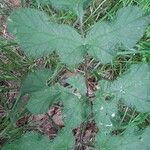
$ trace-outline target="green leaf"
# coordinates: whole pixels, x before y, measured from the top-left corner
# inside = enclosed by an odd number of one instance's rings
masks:
[[[44,0],[44,3],[47,4],[49,3],[53,6],[58,9],[69,10],[70,10],[75,13],[78,17],[82,18],[84,14],[84,10],[91,0]],[[43,0],[37,0],[39,1],[43,3]]]
[[[83,53],[84,53],[82,49],[81,50],[83,41],[81,37],[74,28],[71,27],[67,25],[58,24],[49,22],[50,18],[43,12],[34,9],[26,8],[19,8],[21,9],[14,10],[12,14],[10,16],[8,20],[8,27],[9,31],[14,34],[18,43],[19,43],[23,50],[29,57],[34,58],[38,58],[44,56],[46,56],[51,53],[56,49],[62,61],[63,62],[70,65],[74,65],[79,63],[82,62]]]
[[[73,129],[77,127],[82,123],[84,114],[82,113],[84,113],[82,109],[82,104],[83,100],[78,98],[78,97],[72,94],[69,90],[62,87],[61,88],[61,99],[63,103],[64,107],[63,115],[63,119],[68,128]]]
[[[72,129],[79,126],[82,122],[83,121],[82,114],[82,104],[79,99],[76,96],[70,95],[65,96],[67,97],[63,96],[64,108],[64,122],[66,123],[67,127],[72,128]]]
[[[67,79],[67,82],[75,88],[78,89],[81,94],[85,95],[86,93],[86,86],[85,79],[82,75],[78,74],[78,75],[73,76]]]
[[[27,133],[22,137],[19,139],[9,144],[5,145],[2,149],[3,150],[34,150],[32,149],[39,150],[50,150],[49,148],[50,144],[50,140],[47,138],[36,133],[32,132],[31,133]]]
[[[99,149],[104,150],[149,150],[150,148],[149,137],[150,139],[150,129],[148,126],[141,135],[140,133],[129,129],[122,135],[117,136],[113,136],[109,135],[103,136],[99,135],[99,138],[96,139],[96,144]]]
[[[119,46],[123,45],[125,48],[129,50],[135,46],[135,45],[142,37],[147,26],[150,22],[150,16],[146,16],[143,11],[139,8],[135,6],[130,6],[121,9],[117,12],[116,17],[113,21],[109,22],[102,22],[100,21],[95,24],[91,31],[88,32],[87,37],[87,43],[89,46],[89,55],[93,56],[99,60],[103,63],[107,63],[109,62],[116,56],[118,47]]]
[[[75,143],[74,142],[75,140],[73,135],[72,130],[68,130],[65,126],[64,130],[63,128],[54,140],[53,140],[51,145],[50,150],[69,150],[73,147]]]
[[[65,124],[65,126],[60,132],[58,135],[53,141],[51,145],[51,149],[61,150],[65,150],[73,148],[75,144],[75,138],[74,138],[72,130],[77,127],[82,123],[84,117],[84,113],[82,109],[83,105],[82,106],[82,101],[77,98],[76,96],[71,93],[70,93],[69,89],[63,88],[64,87],[59,87],[59,89],[61,92],[61,99],[63,103],[64,106],[63,111],[63,120]],[[85,108],[84,109],[85,111]]]
[[[21,87],[21,90],[20,91],[22,95],[26,94],[30,94],[31,93],[40,91],[48,88],[47,84],[47,80],[48,80],[51,75],[52,77],[53,72],[49,69],[43,69],[41,70],[36,70],[28,74],[28,75],[24,81]]]
[[[60,131],[60,132],[57,136],[57,137],[52,140],[51,140],[44,136],[41,136],[41,135],[34,132],[24,134],[21,138],[14,141],[10,143],[8,143],[1,149],[4,150],[34,150],[32,149],[39,150],[66,150],[72,148],[74,145],[74,139],[75,141],[73,134],[71,130],[69,131],[65,128]]]
[[[137,111],[143,112],[147,112],[150,111],[150,71],[150,65],[148,64],[134,64],[136,65],[132,65],[130,69],[123,75],[119,77],[114,81],[112,83],[108,82],[105,83],[106,89],[106,93],[110,93],[114,95],[118,100],[120,99],[124,101],[127,105],[134,107],[136,107]]]
[[[28,110],[35,114],[42,114],[48,111],[49,108],[53,103],[55,101],[58,99],[60,92],[59,94],[58,88],[57,86],[49,87],[47,84],[47,80],[48,80],[50,75],[52,75],[52,72],[50,70],[46,69],[42,70],[37,70],[29,74],[23,84],[21,90],[21,94],[23,95],[27,93],[30,95],[30,98],[27,104],[27,106]]]
[[[48,110],[53,103],[57,101],[60,93],[59,92],[57,89],[57,87],[51,87],[47,88],[47,89],[32,93],[28,102],[27,106],[28,110],[35,114],[42,114],[48,111]]]
[[[103,97],[102,92],[103,91],[100,91],[96,93],[96,97],[94,101],[93,102],[93,107],[95,118],[96,123],[98,127],[100,130],[101,131],[105,134],[109,133],[113,128],[114,127],[113,124],[112,120],[113,120],[117,113],[117,104],[115,100],[114,99],[110,100],[105,100],[105,97]]]
[[[143,12],[140,8],[131,6],[129,7],[123,8],[118,11],[116,19],[112,23],[104,22],[99,22],[94,26],[92,30],[88,32],[86,39],[81,38],[81,35],[73,28],[67,25],[58,24],[49,22],[50,18],[44,13],[40,11],[28,8],[21,8],[14,11],[10,16],[8,20],[8,27],[9,31],[15,35],[16,39],[21,46],[25,53],[32,58],[38,58],[44,56],[46,56],[56,50],[60,57],[62,62],[69,65],[75,65],[81,63],[86,52],[85,44],[88,46],[90,55],[97,58],[103,62],[101,63],[107,63],[111,61],[116,55],[117,51],[115,50],[119,45],[123,44],[124,47],[128,49],[132,48],[143,35],[146,27],[150,21],[149,16],[144,16]],[[72,7],[77,10],[79,10],[75,7],[77,3],[80,8],[84,4],[85,0],[76,2],[77,1],[67,1],[69,3],[63,3]],[[61,5],[60,1],[53,1],[57,4],[57,3]],[[62,3],[66,1],[61,0]]]

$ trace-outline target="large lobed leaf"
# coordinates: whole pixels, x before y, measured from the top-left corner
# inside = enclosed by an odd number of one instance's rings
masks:
[[[59,95],[60,94],[58,90],[57,91],[57,86],[55,87],[50,87],[44,90],[32,93],[31,93],[29,101],[27,105],[28,110],[35,114],[42,114],[46,113],[53,104],[58,101]]]
[[[99,147],[103,145],[101,142],[101,138],[104,136],[108,135],[114,128],[113,120],[117,113],[117,105],[119,100],[121,100],[126,104],[131,107],[135,107],[137,111],[145,113],[150,111],[150,65],[146,64],[136,64],[131,66],[131,68],[120,77],[119,77],[114,81],[113,82],[107,81],[101,81],[100,84],[100,91],[97,92],[93,107],[94,112],[95,116],[95,120],[98,126],[99,130],[98,134],[96,137],[97,145],[99,142]],[[107,149],[107,143],[108,145],[107,141],[104,150],[110,150],[108,149],[110,148]],[[120,146],[118,150],[124,150],[125,148],[124,149]],[[111,144],[115,144],[113,140]],[[119,139],[115,137],[114,139]],[[116,147],[113,149],[117,149]],[[133,139],[134,141],[134,136]]]
[[[96,146],[98,149],[99,150],[149,150],[150,148],[149,137],[150,139],[150,128],[148,127],[141,133],[136,131],[132,128],[127,129],[127,131],[122,135],[115,136],[107,135],[104,136],[100,134],[97,137],[96,142]]]
[[[62,129],[55,139],[52,141],[51,145],[50,150],[71,150],[72,146],[73,148],[75,143],[75,138],[74,138],[72,130],[69,129],[71,128],[68,128],[64,127],[66,128]]]
[[[27,133],[21,137],[21,138],[6,145],[1,149],[4,150],[34,150],[32,149],[37,150],[50,150],[50,140],[47,138],[36,133],[32,132],[31,133]]]
[[[28,94],[35,92],[42,91],[40,90],[46,89],[48,88],[47,83],[48,80],[51,75],[52,77],[53,72],[49,69],[44,69],[40,70],[36,70],[28,74],[25,80],[24,80],[22,85],[21,88],[20,93],[21,91],[21,95]]]
[[[26,150],[26,149],[30,150],[34,149],[39,150],[50,150],[54,149],[61,150],[65,150],[72,147],[73,141],[73,136],[71,136],[70,132],[68,132],[64,130],[62,130],[62,132],[53,140],[55,141],[51,141],[47,138],[38,134],[33,132],[29,133],[26,133],[24,136],[17,140],[9,144],[5,145],[2,149],[3,150]],[[148,126],[144,131],[143,133],[139,133],[134,131],[132,128],[127,130],[123,135],[115,136],[106,135],[104,136],[98,135],[98,137],[96,140],[96,146],[98,149],[105,150],[142,150],[140,149],[148,150],[150,149],[150,145],[149,140],[150,136],[150,129]]]
[[[21,89],[21,93],[22,95],[27,94],[29,94],[30,98],[27,104],[27,108],[30,109],[28,110],[35,114],[42,114],[47,112],[50,106],[55,102],[62,101],[64,106],[64,112],[63,116],[64,118],[64,122],[72,129],[77,126],[82,122],[82,101],[75,96],[74,94],[69,91],[69,89],[64,88],[57,84],[53,86],[48,86],[47,84],[47,80],[48,80],[50,76],[49,77],[50,73],[52,76],[52,72],[47,69],[43,69],[45,70],[41,70],[35,71],[29,74],[23,84]]]
[[[82,100],[78,98],[78,97],[74,95],[69,91],[67,91],[69,90],[62,87],[60,88],[61,92],[61,99],[63,103],[64,106],[63,119],[67,127],[71,129],[75,129],[74,128],[79,126],[82,122],[84,117],[83,118],[83,113],[84,113],[82,109]]]
[[[4,147],[4,150],[12,150],[13,148],[17,150],[24,150],[24,148],[28,148],[29,146],[29,150],[32,148],[30,147],[37,149],[37,150],[41,150],[43,144],[46,144],[44,149],[46,150],[56,149],[65,150],[73,147],[75,139],[74,138],[72,131],[75,127],[77,127],[82,123],[83,119],[82,106],[82,102],[68,89],[56,84],[56,85],[50,87],[46,84],[48,80],[52,74],[51,70],[46,69],[42,69],[44,70],[37,70],[29,74],[23,84],[21,90],[21,95],[27,94],[27,93],[31,96],[28,102],[27,107],[32,113],[37,114],[41,114],[46,113],[51,105],[55,102],[62,101],[64,106],[63,111],[62,117],[65,124],[65,128],[62,129],[59,133],[57,137],[49,143],[45,143],[48,141],[43,138],[39,140],[38,135],[33,133],[31,134],[27,134],[20,139]],[[19,143],[24,142],[24,144],[18,144],[17,145],[18,141]],[[29,143],[27,143],[28,141],[29,139]]]
[[[145,29],[150,22],[150,14],[149,16],[145,16],[143,11],[139,8],[135,6],[131,6],[120,9],[119,11],[118,11],[114,20],[110,22],[102,22],[100,21],[95,24],[91,30],[87,34],[87,43],[89,46],[89,54],[94,57],[101,61],[103,63],[107,63],[109,62],[116,56],[118,47],[119,46],[123,45],[128,50],[135,46],[135,45],[140,39],[143,36]]]
[[[105,92],[102,94],[105,95],[115,96],[115,100],[121,100],[128,105],[132,107],[135,107],[137,111],[142,112],[146,112],[150,111],[150,81],[150,65],[148,64],[135,64],[131,66],[129,70],[112,82],[108,81],[102,82],[103,83],[102,85],[104,90],[101,92]]]
[[[82,41],[81,37],[76,31],[76,30],[69,26],[65,25],[61,25],[49,22],[49,17],[44,13],[40,11],[34,9],[26,8],[22,8],[18,9],[13,12],[8,20],[8,27],[9,31],[15,35],[18,42],[27,55],[32,58],[36,58],[44,56],[46,56],[56,50],[64,63],[70,64],[74,64],[79,63],[82,61],[83,52],[81,49]]]
[[[107,134],[111,132],[114,127],[112,120],[113,120],[117,113],[117,105],[116,101],[112,100],[106,101],[108,100],[105,100],[101,94],[102,93],[97,93],[96,96],[97,98],[94,100],[93,105],[93,109],[95,117],[95,120],[97,125],[100,130],[100,133],[102,130],[103,134]]]
[[[22,136],[21,138],[10,143],[9,143],[2,148],[2,150],[34,150],[32,149],[39,150],[66,150],[72,147],[73,147],[74,141],[73,133],[70,131],[66,130],[66,127],[65,129],[61,129],[63,130],[57,135],[57,137],[52,140],[51,140],[46,137],[36,133],[36,132],[27,133]]]
[[[47,84],[47,82],[49,78],[51,74],[52,76],[52,71],[48,70],[49,69],[45,69],[43,70],[37,70],[29,74],[25,80],[21,88],[21,95],[28,94],[29,94],[30,98],[27,105],[28,110],[35,114],[42,114],[48,111],[49,107],[56,101],[58,96],[59,96],[59,91],[57,90],[57,86],[51,87],[50,88]]]
[[[82,62],[84,56],[86,51],[85,46],[87,44],[89,56],[90,55],[100,60],[103,63],[107,63],[111,61],[115,57],[117,53],[118,45],[123,45],[127,50],[133,47],[143,35],[146,28],[150,21],[150,16],[145,16],[143,11],[139,8],[134,6],[130,6],[121,9],[117,12],[116,17],[112,22],[102,22],[100,21],[94,25],[92,29],[87,33],[87,37],[85,39],[81,38],[81,35],[73,28],[67,25],[53,23],[49,21],[49,17],[44,13],[40,11],[28,8],[22,8],[18,9],[13,12],[8,20],[8,27],[9,31],[15,35],[18,42],[27,55],[33,58],[37,58],[43,56],[45,56],[51,53],[55,50],[57,51],[62,61],[63,62],[70,65],[74,65]],[[79,10],[73,5],[79,4],[78,7],[82,6],[86,0],[81,1],[77,0],[78,2],[70,0],[66,2],[64,1],[53,1],[54,5],[60,4],[59,5],[64,7],[63,3],[70,6],[74,9]]]
[[[67,10],[71,10],[73,12],[80,18],[82,18],[84,14],[84,10],[91,0],[43,0],[45,1],[41,0],[36,0],[39,2],[43,4],[50,4],[56,8],[59,9]]]

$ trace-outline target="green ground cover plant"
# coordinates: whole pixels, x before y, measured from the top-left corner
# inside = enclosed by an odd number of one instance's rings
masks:
[[[62,85],[57,79],[57,67],[54,69],[47,68],[37,69],[30,71],[21,86],[19,95],[11,111],[12,116],[11,121],[15,123],[17,115],[15,111],[20,103],[22,97],[28,94],[30,98],[25,106],[28,111],[35,115],[42,114],[46,114],[50,107],[59,102],[62,107],[62,119],[64,123],[64,127],[60,128],[56,137],[50,140],[49,138],[34,131],[25,133],[19,138],[9,143],[5,144],[2,150],[68,150],[72,149],[81,150],[87,146],[92,149],[101,150],[150,150],[150,145],[149,141],[150,137],[150,127],[141,128],[137,120],[132,124],[121,126],[119,121],[119,107],[122,103],[129,108],[134,109],[137,113],[144,114],[149,114],[150,108],[150,65],[147,61],[132,63],[121,73],[112,80],[107,80],[100,76],[94,96],[90,98],[89,87],[89,76],[98,68],[96,67],[94,71],[89,69],[89,59],[93,59],[103,65],[114,64],[119,54],[127,54],[138,53],[134,47],[143,37],[150,22],[150,15],[140,7],[132,5],[120,8],[113,16],[112,20],[101,19],[89,27],[84,28],[86,9],[91,3],[91,0],[37,0],[42,5],[48,5],[57,10],[71,11],[77,17],[78,29],[73,26],[57,22],[45,12],[34,8],[27,8],[23,7],[14,10],[10,15],[7,22],[8,30],[12,34],[24,53],[31,59],[35,59],[51,55],[55,55],[59,60],[59,64],[69,70],[73,70],[79,67],[83,67],[83,71],[74,76],[68,78],[67,82],[73,89]],[[83,134],[89,122],[94,122],[98,130],[95,133],[90,144],[84,143],[83,138]],[[77,128],[81,129],[78,138],[78,143],[73,131]],[[143,42],[139,46],[146,45],[143,51],[147,49],[147,45]]]

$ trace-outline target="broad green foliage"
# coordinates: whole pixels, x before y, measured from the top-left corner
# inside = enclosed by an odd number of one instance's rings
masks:
[[[75,29],[66,25],[61,25],[50,22],[48,16],[44,13],[40,11],[28,8],[21,8],[13,12],[8,20],[8,25],[9,31],[13,33],[16,37],[16,39],[21,46],[22,48],[29,57],[33,58],[37,58],[42,56],[46,56],[51,53],[56,49],[62,61],[63,62],[67,64],[76,64],[81,62],[82,60],[83,53],[82,49],[83,41],[81,38],[81,36],[77,33]]]
[[[74,138],[72,132],[65,129],[63,129],[54,140],[51,140],[46,137],[47,136],[42,136],[39,134],[33,132],[29,133],[27,133],[22,137],[19,139],[11,143],[4,146],[2,150],[34,150],[32,149],[39,150],[66,150],[74,146]]]
[[[86,93],[86,87],[85,78],[81,75],[75,75],[75,76],[68,78],[67,82],[72,86],[74,86],[72,87],[78,89],[81,94],[85,95]]]
[[[97,97],[94,101],[93,109],[94,109],[95,116],[95,120],[100,130],[101,129],[105,134],[110,132],[113,128],[113,124],[112,121],[116,115],[117,113],[117,105],[116,101],[112,100],[107,101],[102,97],[101,93],[99,93],[95,96]]]
[[[52,105],[54,101],[56,101],[57,96],[59,95],[59,91],[57,90],[57,86],[55,87],[50,87],[47,85],[47,81],[52,74],[53,73],[48,70],[44,69],[46,70],[41,70],[30,73],[24,82],[22,86],[21,91],[22,95],[25,94],[29,94],[30,98],[29,103],[28,101],[27,107],[29,110],[30,111],[35,114],[42,114],[48,111],[48,108]]]
[[[2,150],[50,150],[50,143],[49,139],[44,136],[42,136],[36,133],[32,132],[31,133],[27,133],[22,137],[19,139],[11,143],[6,145]]]
[[[25,94],[26,93],[30,94],[30,98],[28,102],[27,107],[32,113],[39,114],[45,113],[47,112],[49,107],[55,102],[62,101],[64,105],[64,112],[65,118],[64,116],[64,121],[66,121],[69,126],[70,123],[70,127],[74,128],[82,122],[81,104],[82,104],[80,100],[68,90],[64,89],[65,88],[58,86],[60,85],[56,85],[49,87],[47,84],[47,80],[51,77],[49,76],[50,72],[50,71],[45,69],[45,70],[36,71],[28,75],[28,76],[24,82],[23,86],[22,87],[21,92]]]
[[[75,142],[74,144],[75,140],[72,132],[69,127],[69,129],[67,128],[63,128],[65,129],[62,129],[58,135],[51,144],[51,146],[49,150],[71,150],[72,147],[73,149]]]
[[[59,93],[57,89],[57,87],[50,87],[46,89],[38,92],[35,92],[30,95],[30,99],[27,105],[28,110],[35,114],[41,114],[46,113],[51,105],[55,102],[57,102],[57,99],[59,95]]]
[[[46,69],[42,70],[41,70],[30,73],[24,82],[22,86],[21,91],[22,95],[26,94],[27,92],[30,96],[30,98],[28,102],[27,107],[32,113],[37,114],[42,114],[47,112],[49,108],[54,102],[58,102],[59,101],[63,103],[63,112],[62,117],[65,124],[65,127],[51,143],[47,149],[51,150],[52,149],[58,149],[65,150],[69,148],[74,146],[74,139],[72,131],[74,128],[79,126],[84,119],[84,113],[82,113],[82,101],[75,96],[69,89],[66,89],[57,84],[53,86],[49,87],[47,84],[48,79],[49,79],[51,74],[53,73]],[[33,140],[33,145],[32,147],[36,146],[37,139],[36,138],[34,142]],[[18,148],[22,149],[21,145],[18,145],[17,149]],[[16,146],[16,143],[12,143],[12,145]],[[40,145],[39,146],[39,150],[41,150],[42,149]],[[23,136],[23,141],[26,140]]]
[[[28,93],[30,98],[26,106],[32,114],[45,114],[52,105],[58,102],[62,105],[62,117],[65,127],[59,131],[57,136],[52,140],[47,139],[47,138],[36,133],[27,133],[19,139],[11,143],[4,146],[3,150],[29,150],[33,149],[40,150],[61,150],[74,149],[75,143],[75,138],[72,132],[72,130],[79,127],[84,122],[90,121],[94,119],[99,129],[95,139],[96,148],[100,150],[149,150],[150,148],[149,140],[150,128],[146,128],[146,130],[141,132],[134,132],[134,130],[127,130],[124,134],[115,136],[110,134],[114,130],[114,126],[113,122],[118,112],[117,110],[118,102],[122,101],[128,106],[135,107],[137,111],[145,113],[150,111],[150,64],[134,64],[129,69],[129,70],[112,82],[104,80],[100,82],[100,90],[96,92],[95,96],[91,104],[91,99],[86,96],[87,88],[86,83],[88,79],[80,74],[76,75],[67,79],[67,81],[71,86],[79,91],[82,96],[81,99],[77,97],[72,89],[67,87],[63,87],[58,83],[51,84],[49,82],[54,75],[52,71],[48,69],[37,70],[29,74],[23,83],[20,92],[21,97]],[[29,8],[20,8],[13,11],[8,20],[8,30],[15,36],[16,40],[20,45],[23,51],[31,58],[45,57],[55,51],[59,56],[61,62],[70,66],[75,66],[83,62],[87,54],[97,59],[102,63],[109,63],[116,57],[118,49],[121,47],[125,50],[131,50],[142,37],[146,28],[150,22],[150,16],[144,14],[144,12],[139,8],[135,6],[131,6],[120,9],[116,14],[116,17],[110,22],[97,22],[87,33],[84,32],[85,37],[81,36],[76,29],[67,25],[63,24],[54,23],[50,21],[50,17],[43,12]],[[84,11],[90,0],[36,0],[45,4],[51,4],[54,8],[66,10],[70,10],[76,14],[80,20],[82,25]],[[89,68],[88,73],[87,74],[91,76]]]
[[[122,100],[128,105],[136,108],[138,112],[139,111],[142,112],[146,112],[150,111],[150,81],[150,65],[148,64],[139,64],[135,65],[132,65],[130,69],[121,76],[119,77],[114,81],[112,83],[107,81],[102,84],[102,85],[104,88],[103,94],[108,94],[111,96],[113,96],[114,95],[116,100]]]
[[[54,140],[54,142],[49,140],[49,139],[44,136],[38,135],[38,134],[33,132],[31,133],[27,133],[21,138],[11,143],[6,145],[2,150],[27,150],[25,149],[32,150],[34,149],[39,150],[50,150],[54,149],[61,150],[65,150],[70,148],[74,146],[68,146],[74,144],[73,141],[73,137],[70,133],[65,131],[66,130],[62,130],[62,132],[58,134],[61,136],[57,136]],[[113,136],[107,135],[103,136],[99,136],[99,138],[96,142],[96,147],[102,150],[142,150],[140,149],[148,150],[150,149],[149,136],[150,132],[150,128],[148,128],[142,133],[135,133],[132,129],[127,131],[122,135],[118,136]]]
[[[117,53],[117,47],[122,45],[128,50],[134,46],[143,35],[145,30],[145,29],[150,22],[150,16],[144,16],[144,13],[140,8],[131,6],[130,7],[126,7],[121,9],[118,11],[114,20],[110,22],[102,22],[100,21],[95,24],[92,29],[88,32],[87,37],[87,43],[89,46],[89,54],[94,57],[100,60],[101,62],[106,63],[110,62],[116,55]]]
[[[24,81],[23,83],[20,91],[22,95],[27,94],[29,94],[35,92],[41,91],[48,88],[47,83],[47,82],[49,78],[52,74],[52,71],[49,69],[43,69],[41,70],[37,70],[28,74],[28,75]]]
[[[43,4],[50,4],[56,8],[59,9],[67,10],[71,10],[73,12],[80,18],[82,18],[84,14],[84,10],[91,0],[43,0],[45,1],[41,0],[39,0],[37,1]]]
[[[82,107],[82,100],[78,99],[77,96],[74,95],[68,91],[68,89],[61,88],[61,99],[63,103],[64,107],[63,119],[66,124],[67,127],[72,129],[80,125],[83,120]]]
[[[150,110],[150,101],[149,103],[150,97],[150,65],[146,64],[137,65],[132,65],[131,68],[120,77],[114,81],[112,82],[108,81],[104,81],[100,82],[100,87],[102,87],[98,93],[96,94],[96,98],[94,102],[94,107],[95,119],[98,126],[100,130],[97,135],[96,137],[96,141],[100,141],[100,138],[102,138],[102,136],[106,136],[107,133],[108,135],[113,128],[114,128],[112,120],[114,119],[117,113],[117,104],[119,100],[121,100],[129,106],[136,107],[137,111],[144,112],[149,112]],[[133,149],[129,147],[133,146],[128,144],[129,148],[126,147],[125,148],[119,147],[118,150],[123,150],[128,149],[135,150]],[[130,140],[123,139],[127,137],[123,137],[122,139],[124,140],[128,143]],[[139,138],[135,136],[130,138],[132,139],[131,140],[135,138],[133,137]],[[120,137],[116,137],[118,138],[114,138],[116,140],[117,139],[121,139]],[[116,144],[115,141],[112,141],[111,145],[112,143]],[[99,147],[101,144],[103,143],[99,143]],[[126,138],[128,139],[130,136]],[[134,144],[138,143],[138,141]],[[117,149],[116,147],[113,149]],[[107,150],[107,148],[105,149],[103,150]],[[110,142],[113,138],[109,139],[111,139]],[[102,129],[102,134],[101,132]],[[107,142],[106,145],[108,144]]]
[[[73,28],[66,25],[53,23],[48,20],[50,20],[46,14],[42,12],[33,9],[27,8],[21,8],[13,12],[8,20],[8,27],[9,31],[13,33],[16,37],[16,39],[23,49],[27,55],[33,58],[37,58],[43,56],[45,56],[51,53],[55,50],[57,51],[63,63],[70,65],[74,65],[82,62],[83,58],[85,55],[86,51],[92,56],[98,59],[103,63],[108,63],[116,56],[117,50],[118,45],[124,45],[125,49],[129,49],[133,47],[143,35],[146,27],[150,21],[150,16],[144,16],[143,12],[140,8],[131,6],[120,9],[117,13],[116,18],[111,22],[99,22],[95,24],[91,30],[87,33],[87,37],[85,39],[81,38],[80,34]]]
[[[149,150],[150,148],[149,138],[150,132],[150,128],[148,127],[147,127],[142,134],[135,132],[132,128],[127,130],[123,135],[117,136],[109,136],[111,135],[100,136],[97,139],[96,143],[98,150]]]

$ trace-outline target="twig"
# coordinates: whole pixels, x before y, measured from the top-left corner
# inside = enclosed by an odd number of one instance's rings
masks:
[[[61,128],[54,122],[54,121],[51,116],[47,113],[46,114],[54,127],[58,130]]]

